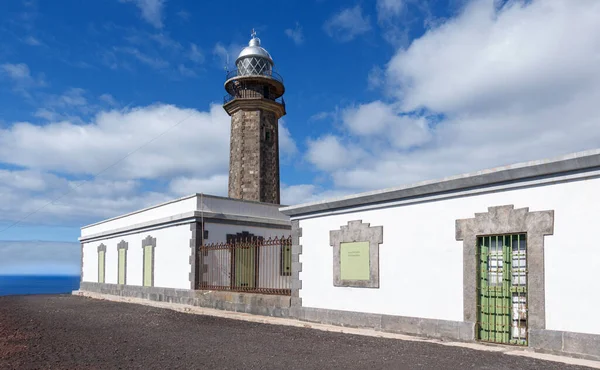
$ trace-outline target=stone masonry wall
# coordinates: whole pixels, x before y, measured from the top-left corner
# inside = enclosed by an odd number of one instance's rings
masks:
[[[278,121],[275,113],[263,109],[260,114],[260,121],[262,133],[261,135],[260,156],[260,200],[264,202],[280,204],[280,184],[278,134]]]
[[[228,194],[231,198],[279,204],[279,159],[278,136],[278,121],[276,115],[272,112],[260,109],[252,110],[240,110],[231,115],[231,130],[229,180]]]

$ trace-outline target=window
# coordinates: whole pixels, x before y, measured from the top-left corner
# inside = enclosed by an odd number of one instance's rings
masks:
[[[105,283],[105,274],[106,246],[102,244],[98,247],[98,283]]]
[[[118,284],[124,285],[125,283],[125,264],[126,250],[124,249],[119,249],[118,252]]]
[[[143,286],[147,286],[151,287],[154,286],[154,263],[155,261],[154,250],[156,246],[156,238],[151,238],[153,237],[149,236],[142,241],[143,255],[143,281],[142,279]]]
[[[151,245],[149,245],[144,247],[144,270],[143,285],[146,286],[152,286],[152,258],[153,250]]]
[[[127,256],[128,244],[124,239],[117,245],[118,257],[118,272],[117,283],[121,285],[126,285],[127,265]]]
[[[356,281],[366,281],[370,280],[370,243],[367,241],[358,242],[340,243],[340,276],[341,280]]]
[[[379,288],[379,245],[383,243],[383,226],[370,226],[370,223],[366,223],[361,220],[352,220],[346,225],[341,226],[339,230],[330,230],[330,244],[333,248],[333,286],[338,287],[371,288]]]

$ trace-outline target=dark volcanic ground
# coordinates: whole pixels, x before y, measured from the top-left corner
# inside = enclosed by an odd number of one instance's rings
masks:
[[[514,369],[583,369],[579,367],[490,352],[485,352],[434,344],[341,334],[301,328],[269,325],[182,313],[139,305],[96,300],[68,295],[54,296],[24,296],[0,297],[0,369],[254,369]]]

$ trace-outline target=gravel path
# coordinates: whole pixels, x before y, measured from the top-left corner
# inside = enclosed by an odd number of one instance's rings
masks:
[[[579,367],[527,358],[426,343],[341,334],[294,327],[269,325],[182,313],[140,305],[110,302],[68,295],[49,296],[24,296],[0,297],[0,369],[303,369],[395,369],[584,369]]]

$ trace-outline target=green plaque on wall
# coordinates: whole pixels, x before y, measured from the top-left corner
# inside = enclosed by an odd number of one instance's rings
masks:
[[[341,280],[370,280],[370,267],[369,242],[353,242],[351,243],[340,243],[340,274]]]

